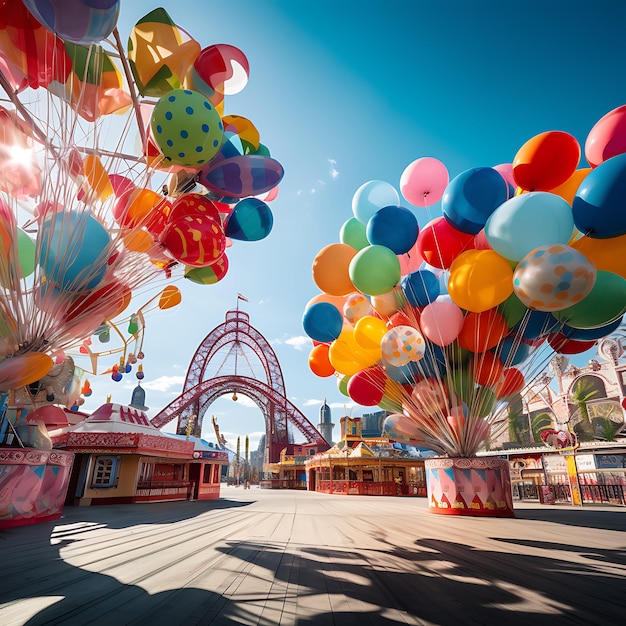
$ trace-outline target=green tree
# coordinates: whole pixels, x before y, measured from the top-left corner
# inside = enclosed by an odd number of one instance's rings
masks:
[[[541,442],[541,433],[547,430],[554,428],[553,416],[546,412],[541,412],[531,417],[531,425],[533,436],[535,442]]]

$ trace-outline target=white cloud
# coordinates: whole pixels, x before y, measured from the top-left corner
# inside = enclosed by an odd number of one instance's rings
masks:
[[[288,339],[284,341],[285,344],[290,346],[297,350],[302,351],[305,347],[310,346],[311,342],[310,338],[306,336],[296,336]]]
[[[328,159],[328,162],[330,166],[329,173],[329,174],[332,179],[336,179],[339,175],[339,173],[335,166],[337,165],[337,163],[335,159]]]
[[[312,195],[316,193],[318,191],[314,188],[313,187],[310,191],[311,196]]]
[[[151,390],[161,392],[168,392],[173,388],[182,389],[186,376],[178,375],[176,376],[164,376],[145,382],[141,381],[142,387],[147,390]]]

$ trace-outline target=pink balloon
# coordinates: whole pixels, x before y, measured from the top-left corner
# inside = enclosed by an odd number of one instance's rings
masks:
[[[401,176],[400,183],[400,189],[403,196],[408,202],[416,206],[425,207],[431,206],[440,200],[449,182],[449,174],[445,165],[437,159],[430,157],[423,157],[414,161],[406,167]]]
[[[591,167],[595,167],[601,163],[614,156],[626,152],[626,105],[622,105],[603,116],[593,127],[589,133],[585,142],[584,150],[586,158]]]
[[[423,261],[424,261],[418,249],[417,240],[412,248],[406,253],[398,255],[401,271],[401,275],[405,276],[419,269]]]
[[[424,336],[433,343],[441,347],[446,346],[453,342],[458,336],[463,326],[464,319],[462,310],[453,302],[446,297],[441,297],[424,307],[420,319],[420,327]]]
[[[505,163],[494,166],[492,169],[497,170],[507,183],[509,183],[515,190],[518,186],[513,176],[512,169],[512,163]]]

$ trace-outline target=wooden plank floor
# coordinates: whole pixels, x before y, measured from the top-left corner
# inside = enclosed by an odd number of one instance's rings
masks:
[[[465,626],[492,624],[536,626],[584,624],[613,625],[626,623],[626,508],[576,508],[516,503],[516,519],[493,519],[438,516],[428,513],[426,499],[352,496],[348,497],[289,491],[246,490],[224,487],[219,501],[141,504],[67,509],[59,521],[0,531],[0,626],[57,624],[82,626],[86,624],[168,626],[200,624],[317,625],[422,624]]]

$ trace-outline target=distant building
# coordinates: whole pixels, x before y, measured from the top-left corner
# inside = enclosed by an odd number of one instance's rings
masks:
[[[382,436],[382,431],[384,420],[390,413],[385,410],[382,410],[371,413],[362,414],[362,434],[364,438],[378,438]]]
[[[332,441],[334,424],[332,423],[331,410],[325,399],[320,409],[320,423],[316,426],[322,437],[332,446],[334,442]]]

